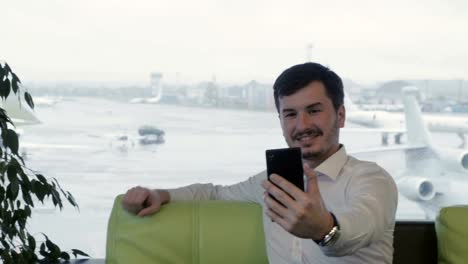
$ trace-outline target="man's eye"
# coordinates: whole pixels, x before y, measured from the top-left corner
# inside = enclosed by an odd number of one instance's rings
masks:
[[[283,116],[289,118],[296,116],[296,114],[294,113],[287,113]]]
[[[309,112],[310,113],[314,114],[317,113],[321,112],[321,110],[319,109],[310,109]]]

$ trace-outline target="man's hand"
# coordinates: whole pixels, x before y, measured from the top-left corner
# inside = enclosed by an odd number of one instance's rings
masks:
[[[306,192],[304,192],[277,174],[272,174],[269,179],[281,188],[279,188],[267,180],[263,181],[262,185],[265,190],[264,200],[268,208],[266,213],[273,221],[277,223],[290,233],[301,238],[310,238],[316,240],[322,239],[333,227],[333,219],[330,213],[326,208],[322,199],[318,186],[317,174],[309,167],[305,164],[304,169],[305,174],[307,177],[307,187]],[[271,198],[268,194],[276,198],[280,203]]]
[[[122,206],[128,211],[141,217],[153,214],[159,211],[162,204],[166,202],[163,196],[166,196],[167,192],[165,193],[161,193],[157,190],[152,190],[142,187],[138,186],[128,190],[124,197],[122,201]]]

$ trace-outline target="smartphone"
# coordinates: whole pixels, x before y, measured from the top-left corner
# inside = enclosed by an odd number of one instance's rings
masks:
[[[295,148],[272,149],[266,150],[267,176],[269,180],[271,174],[274,173],[279,175],[287,180],[292,183],[301,190],[304,191],[304,174],[302,160],[301,149],[297,147]]]

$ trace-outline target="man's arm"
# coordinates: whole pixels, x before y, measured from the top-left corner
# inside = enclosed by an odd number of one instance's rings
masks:
[[[256,202],[261,202],[262,190],[260,186],[261,179],[266,178],[264,171],[251,177],[245,181],[233,185],[225,186],[209,184],[194,184],[180,188],[163,190],[159,189],[152,190],[138,186],[131,189],[126,193],[122,202],[123,207],[128,211],[142,216],[150,215],[159,211],[161,205],[172,201],[189,200],[232,200]]]
[[[331,230],[333,226],[333,218],[330,212],[334,214],[340,227],[340,236],[331,243],[321,248],[324,254],[331,256],[342,256],[351,254],[357,250],[383,238],[386,231],[393,228],[397,203],[398,193],[393,179],[382,169],[375,164],[371,166],[359,166],[352,168],[357,177],[353,178],[345,192],[346,196],[346,204],[340,207],[346,209],[327,208],[321,196],[318,186],[316,173],[305,165],[304,171],[308,179],[306,192],[302,191],[278,175],[272,175],[270,178],[276,186],[265,179],[262,184],[267,193],[275,197],[279,203],[266,194],[265,201],[268,208],[266,212],[269,217],[290,233],[298,237],[316,240],[322,240]]]
[[[265,172],[261,172],[254,176],[253,176],[242,182],[231,185],[224,186],[220,185],[214,185],[210,183],[206,184],[201,184],[199,183],[179,188],[167,190],[170,197],[170,201],[191,200],[232,200],[256,202],[260,202],[262,196],[263,190],[260,185],[262,180],[267,178]]]
[[[327,255],[332,256],[340,256],[352,254],[357,250],[379,240],[384,239],[385,233],[394,228],[395,216],[398,200],[398,192],[395,183],[389,174],[378,166],[374,166],[371,170],[364,171],[357,177],[350,182],[349,187],[346,191],[347,203],[344,210],[337,210],[333,212],[335,215],[340,227],[340,235],[334,242],[329,245],[322,247],[322,251]]]

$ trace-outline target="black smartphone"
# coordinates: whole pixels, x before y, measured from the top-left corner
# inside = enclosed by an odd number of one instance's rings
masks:
[[[304,191],[304,174],[302,160],[301,149],[297,147],[295,148],[272,149],[266,150],[267,176],[269,180],[271,174],[274,173],[279,175],[295,185],[301,190]]]

